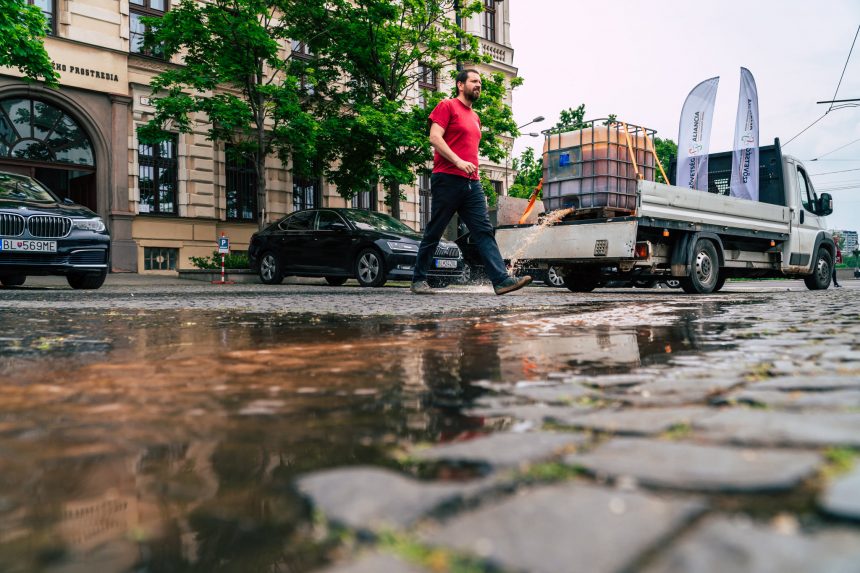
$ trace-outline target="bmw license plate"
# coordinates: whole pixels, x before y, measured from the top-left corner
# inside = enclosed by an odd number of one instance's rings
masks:
[[[435,259],[435,267],[445,269],[457,269],[457,260],[451,259]]]
[[[57,241],[31,240],[2,239],[0,242],[0,251],[21,252],[57,253]]]

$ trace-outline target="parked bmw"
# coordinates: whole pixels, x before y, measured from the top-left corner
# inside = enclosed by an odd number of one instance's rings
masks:
[[[264,284],[279,284],[285,276],[324,277],[331,286],[343,285],[349,278],[355,278],[361,286],[380,287],[388,280],[411,280],[421,236],[402,222],[386,214],[358,209],[325,208],[304,210],[292,213],[252,236],[249,248],[249,261]],[[436,287],[462,281],[463,259],[459,248],[453,242],[441,241],[435,253],[428,274],[428,281]]]
[[[0,284],[6,287],[22,286],[29,275],[65,275],[70,286],[76,289],[97,289],[104,283],[110,263],[110,237],[103,220],[87,208],[59,198],[37,181],[27,176],[0,171]]]

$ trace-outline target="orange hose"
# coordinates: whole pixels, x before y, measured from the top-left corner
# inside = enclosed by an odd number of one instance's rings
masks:
[[[528,204],[523,214],[519,220],[517,224],[524,224],[526,220],[531,213],[534,207],[537,197],[541,190],[542,186],[543,178],[541,178],[537,186],[534,190],[530,196]]]

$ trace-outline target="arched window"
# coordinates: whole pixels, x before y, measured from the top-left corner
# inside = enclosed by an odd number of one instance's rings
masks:
[[[64,163],[79,166],[94,168],[95,164],[92,142],[77,122],[61,110],[46,102],[32,99],[10,98],[0,101],[0,159],[28,160],[41,162]]]

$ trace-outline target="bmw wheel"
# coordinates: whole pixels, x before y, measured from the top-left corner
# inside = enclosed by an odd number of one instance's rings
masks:
[[[107,270],[94,273],[71,273],[67,275],[67,283],[74,289],[78,289],[91,290],[100,288],[105,281],[107,274]]]
[[[21,286],[25,283],[26,275],[8,275],[4,276],[0,276],[0,284],[6,287],[16,287]]]

